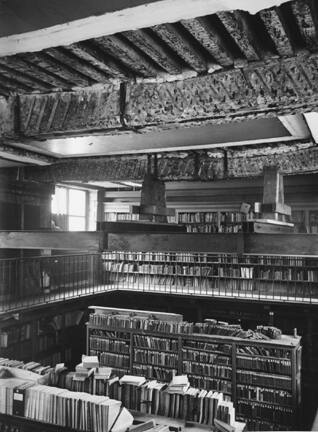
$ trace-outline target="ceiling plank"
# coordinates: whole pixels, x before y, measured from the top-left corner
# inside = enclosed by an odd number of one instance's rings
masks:
[[[295,53],[292,45],[291,38],[288,28],[280,11],[278,8],[273,9],[268,9],[260,12],[259,15],[263,22],[272,40],[279,55],[284,56],[291,56]]]
[[[115,8],[104,14],[81,19],[26,33],[0,38],[0,56],[11,55],[24,52],[34,52],[53,47],[72,44],[76,42],[130,30],[138,29],[168,22],[174,22],[184,19],[190,19],[215,13],[220,11],[237,9],[237,0],[157,0],[144,0],[141,5],[131,7],[131,1],[127,0],[126,5]],[[287,0],[240,0],[240,9],[255,13],[260,10],[284,3]]]
[[[12,78],[4,76],[5,75],[0,74],[0,82],[3,88],[6,88],[14,93],[16,93],[18,91],[23,91],[21,92],[28,91],[32,91],[32,88],[27,85]]]
[[[181,23],[186,29],[213,57],[220,65],[225,67],[233,65],[233,58],[231,53],[221,37],[218,33],[217,30],[212,27],[208,21],[206,17],[187,20],[182,20]]]
[[[208,69],[207,61],[204,57],[194,46],[186,36],[185,32],[182,33],[176,25],[170,24],[165,24],[154,26],[150,29],[159,37],[173,50],[190,66],[198,73],[202,73]]]
[[[110,57],[110,56],[106,54],[96,46],[89,42],[84,42],[80,43],[74,44],[64,47],[64,48],[80,58],[88,62],[94,66],[98,69],[111,76],[116,78],[127,79],[126,74],[127,71]]]
[[[171,74],[178,74],[182,72],[182,68],[174,56],[169,54],[165,48],[159,43],[150,35],[144,30],[137,30],[125,32],[122,34],[131,42],[145,53],[157,64],[163,69],[167,72]]]

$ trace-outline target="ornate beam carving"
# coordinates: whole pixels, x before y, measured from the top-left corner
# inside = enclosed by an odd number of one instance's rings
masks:
[[[213,123],[217,124],[245,119],[291,114],[318,110],[318,55],[306,53],[292,58],[267,62],[256,62],[248,66],[227,71],[221,71],[202,76],[170,82],[114,83],[107,85],[94,86],[71,92],[59,92],[44,94],[21,95],[17,100],[21,102],[16,107],[14,121],[20,134],[16,136],[21,141],[34,138],[52,137],[62,135],[71,135],[75,136],[102,133],[118,134],[130,130],[136,130],[140,132]]]
[[[264,166],[278,166],[283,174],[290,175],[318,172],[318,147],[311,143],[299,143],[289,145],[283,144],[252,149],[247,148],[224,151],[204,151],[162,154],[158,156],[158,176],[165,181],[179,181],[183,180],[196,181],[208,181],[232,178],[257,177],[262,175]],[[147,170],[147,155],[134,156],[126,156],[68,159],[45,168],[37,167],[27,167],[24,174],[26,180],[35,180],[43,182],[80,181],[107,181],[142,180]]]

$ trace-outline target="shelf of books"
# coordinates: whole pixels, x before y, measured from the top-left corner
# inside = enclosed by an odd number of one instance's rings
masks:
[[[187,232],[192,233],[236,233],[242,231],[242,223],[248,220],[248,216],[237,211],[218,211],[178,211],[178,224],[186,224]]]
[[[73,352],[72,354],[71,342],[78,325],[85,312],[76,310],[54,315],[48,315],[31,318],[22,319],[22,321],[8,322],[4,321],[0,323],[0,355],[24,361],[36,360],[46,364],[55,364],[63,361],[72,362]]]
[[[249,299],[284,301],[301,301],[318,302],[318,292],[316,288],[318,280],[318,256],[268,255],[183,252],[140,252],[118,251],[105,251],[102,255],[104,269],[107,283],[112,284],[117,288],[139,291],[234,297],[242,297]]]
[[[281,334],[280,330],[270,327],[260,327],[255,331],[245,331],[239,326],[211,320],[196,324],[182,321],[165,321],[156,317],[156,312],[152,312],[148,317],[138,315],[138,313],[129,314],[100,307],[91,307],[93,311],[87,324],[87,354],[97,355],[102,366],[114,367],[119,376],[129,373],[168,383],[176,375],[187,375],[191,386],[208,392],[212,391],[221,392],[232,400],[236,409],[236,419],[248,422],[248,430],[297,430],[298,422],[298,409],[300,402],[300,383],[301,353],[300,338]]]

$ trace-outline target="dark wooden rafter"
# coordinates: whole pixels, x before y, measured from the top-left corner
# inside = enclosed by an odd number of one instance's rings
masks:
[[[182,72],[182,65],[178,61],[173,54],[167,52],[166,48],[161,44],[151,35],[144,30],[137,30],[135,31],[128,31],[123,33],[123,36],[127,38],[128,40],[142,51],[164,70],[171,74],[178,74]]]
[[[16,80],[16,81],[25,85],[35,90],[44,91],[46,91],[52,89],[52,86],[37,79],[35,79],[31,76],[26,73],[23,73],[13,69],[5,65],[0,63],[0,74],[5,77],[8,78],[12,78]]]
[[[299,29],[300,33],[306,44],[311,50],[317,50],[318,46],[318,39],[317,16],[317,6],[315,1],[307,0],[298,0],[291,2],[291,8]]]
[[[285,22],[285,20],[282,14],[278,8],[271,8],[273,9],[262,10],[259,14],[272,40],[279,55],[284,56],[292,56],[294,53],[294,51],[291,40],[291,35],[289,34],[289,30]]]
[[[72,68],[76,77],[80,71],[80,76],[84,75],[84,76],[88,77],[96,82],[107,83],[109,76],[98,70],[93,66],[91,64],[68,52],[62,48],[52,48],[44,52],[64,64]]]
[[[14,93],[18,91],[31,91],[33,88],[23,83],[18,81],[12,77],[6,76],[0,72],[0,84],[5,88]]]
[[[119,36],[107,36],[95,39],[95,42],[103,49],[108,53],[119,59],[129,69],[133,71],[139,75],[145,77],[149,76],[153,77],[158,75],[158,70],[147,58],[147,57],[134,48],[132,44],[126,42]]]
[[[233,65],[233,59],[232,55],[218,31],[211,25],[207,17],[203,17],[194,19],[181,21],[182,24],[191,35],[206,49],[221,66],[229,66]]]
[[[218,12],[217,15],[220,20],[243,54],[247,60],[252,61],[256,61],[262,59],[262,54],[259,47],[257,43],[257,38],[252,32],[248,22],[249,18],[248,14],[240,11],[236,11],[232,12]]]
[[[48,71],[38,66],[31,63],[23,58],[22,59],[22,55],[18,55],[20,56],[16,56],[0,58],[0,64],[6,65],[15,70],[21,73],[26,73],[34,78],[49,84],[54,88],[69,88],[70,84],[66,82]]]
[[[53,74],[57,77],[59,77],[59,82],[66,84],[86,86],[92,84],[92,80],[87,77],[81,76],[81,74],[77,73],[75,78],[73,70],[43,52],[38,53],[31,53],[23,54],[20,56],[33,64],[37,65]]]
[[[74,44],[68,46],[64,48],[81,59],[87,61],[103,73],[107,74],[112,77],[123,79],[127,79],[127,71],[117,62],[91,42],[84,42],[80,43]]]
[[[159,37],[174,51],[191,67],[196,71],[200,73],[206,71],[208,68],[207,62],[205,58],[184,33],[175,25],[167,23],[168,24],[156,25],[150,29]]]

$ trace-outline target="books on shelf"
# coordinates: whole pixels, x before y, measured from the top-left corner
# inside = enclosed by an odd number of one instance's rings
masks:
[[[132,316],[119,314],[104,315],[96,310],[91,316],[87,327],[88,339],[96,337],[96,332],[104,331],[104,338],[99,332],[98,335],[107,341],[103,347],[114,348],[108,342],[110,331],[114,338],[120,334],[118,342],[124,342],[127,349],[124,354],[105,352],[101,349],[90,353],[109,360],[108,366],[112,365],[112,356],[120,355],[125,361],[126,369],[119,374],[131,373],[143,376],[152,381],[171,381],[179,375],[186,374],[190,392],[194,392],[201,402],[201,398],[205,399],[208,394],[221,393],[227,398],[232,398],[236,407],[241,402],[240,416],[248,421],[252,420],[251,413],[246,407],[250,404],[254,406],[269,407],[274,411],[282,407],[290,410],[296,419],[300,389],[300,337],[282,335],[280,330],[274,327],[260,326],[255,331],[242,329],[240,325],[234,325],[213,319],[206,319],[203,323],[177,322],[168,322],[150,317],[141,319],[137,314]],[[279,426],[277,420],[280,414],[271,418],[267,417],[266,421],[275,431]],[[174,394],[175,400],[169,400],[169,405],[176,403],[179,411],[183,409],[175,401],[178,395]],[[192,388],[201,389],[197,395]],[[137,405],[140,397],[136,394]],[[279,419],[284,423],[284,416]],[[162,408],[165,415],[167,409]]]

